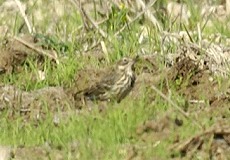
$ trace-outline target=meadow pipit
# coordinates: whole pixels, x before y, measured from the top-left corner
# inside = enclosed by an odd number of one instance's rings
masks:
[[[137,59],[138,58],[133,59],[125,57],[126,58],[123,58],[117,63],[115,68],[107,73],[99,82],[88,88],[82,91],[85,98],[89,100],[111,101],[116,101],[119,103],[130,91],[133,88],[135,81],[134,65]]]

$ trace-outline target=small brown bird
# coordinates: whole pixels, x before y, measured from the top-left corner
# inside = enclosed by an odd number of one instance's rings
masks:
[[[91,87],[88,88],[83,91],[83,94],[86,99],[90,100],[111,101],[116,101],[119,103],[130,91],[133,88],[135,81],[134,65],[136,61],[137,58],[133,59],[125,57],[126,58],[121,59],[116,65],[116,67],[107,74],[97,83]]]

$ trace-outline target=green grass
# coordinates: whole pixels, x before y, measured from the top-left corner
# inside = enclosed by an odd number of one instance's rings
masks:
[[[77,115],[74,114],[66,120],[61,120],[60,124],[56,127],[53,123],[52,114],[51,112],[49,117],[44,121],[35,126],[33,123],[24,123],[20,118],[16,120],[12,121],[5,118],[1,118],[1,125],[0,127],[2,130],[0,137],[1,144],[25,145],[26,146],[41,145],[46,142],[51,143],[52,146],[61,146],[62,148],[66,148],[69,146],[67,144],[73,141],[78,141],[80,144],[80,152],[82,152],[82,159],[93,158],[99,152],[103,153],[102,158],[108,154],[116,159],[118,153],[119,147],[123,144],[132,144],[134,141],[132,137],[135,136],[135,132],[137,125],[147,119],[150,115],[149,108],[146,108],[146,104],[142,102],[135,101],[131,103],[127,100],[120,104],[116,104],[109,106],[109,109],[105,115],[100,114],[96,108],[91,112],[83,114]],[[90,150],[95,150],[95,153],[87,152]],[[130,106],[126,107],[128,103]]]
[[[8,119],[8,111],[0,112],[0,145],[8,145],[16,147],[21,145],[28,146],[38,146],[48,142],[54,148],[62,148],[67,159],[76,159],[76,153],[71,153],[69,144],[76,141],[79,144],[77,150],[80,159],[125,159],[127,156],[125,145],[136,145],[143,153],[144,160],[159,157],[163,159],[170,159],[170,154],[165,152],[177,134],[173,132],[166,141],[161,141],[158,146],[153,147],[154,142],[148,141],[144,143],[136,133],[136,128],[147,120],[154,120],[160,115],[164,115],[164,113],[173,108],[165,100],[158,96],[153,100],[149,100],[150,94],[156,94],[144,88],[139,94],[140,98],[136,100],[129,96],[120,103],[110,103],[108,108],[105,113],[101,113],[95,108],[90,112],[84,112],[80,114],[72,114],[64,120],[61,120],[57,127],[53,122],[53,114],[50,112],[45,120],[37,123],[31,122],[24,122],[20,116],[16,119]],[[165,54],[176,48],[175,44],[170,44],[166,53],[162,48],[160,38],[161,34],[157,29],[150,27],[144,44],[139,44],[138,40],[141,30],[138,21],[134,22],[128,27],[118,36],[113,36],[127,21],[126,17],[127,9],[123,8],[120,12],[117,8],[113,8],[109,21],[100,26],[103,30],[107,32],[110,38],[103,38],[97,31],[93,30],[84,33],[78,27],[83,25],[80,15],[73,6],[72,11],[70,15],[66,15],[58,21],[57,25],[54,29],[51,38],[43,42],[44,45],[50,44],[56,50],[60,60],[60,65],[54,66],[50,60],[45,59],[43,66],[46,76],[45,81],[31,81],[32,74],[36,74],[40,66],[31,58],[27,59],[21,72],[7,75],[0,75],[1,81],[5,84],[12,84],[27,91],[34,90],[48,86],[57,86],[70,87],[73,81],[76,72],[88,66],[95,68],[103,68],[111,65],[123,56],[129,56],[133,57],[141,52],[143,48],[147,50],[149,55],[156,51]],[[87,43],[89,47],[93,45],[95,41],[104,41],[109,53],[108,57],[109,61],[103,62],[99,61],[95,58],[84,58],[84,47]],[[180,137],[185,138],[199,131],[198,127],[194,126],[193,122],[182,117],[184,124],[177,132],[181,133]],[[214,33],[218,30],[221,33],[227,36],[229,32],[227,28],[221,24],[216,23],[213,27],[206,27],[203,33]],[[189,7],[192,11],[192,16],[190,26],[185,26],[190,30],[197,30],[196,25],[201,19],[197,14],[190,0]],[[177,24],[171,24],[170,20],[164,19],[164,30],[170,29],[170,32],[177,32],[186,29]],[[10,32],[17,36],[22,22],[21,16],[17,15],[14,20],[14,25],[10,28]],[[45,21],[36,25],[37,29],[40,33],[45,35],[49,24],[49,18]],[[183,107],[185,102],[182,96],[177,94],[173,89],[172,93],[173,101]],[[200,118],[205,125],[210,126],[213,121],[205,119],[205,116]],[[176,111],[171,113],[172,117],[182,116]],[[164,3],[157,3],[156,10],[165,4],[165,0]],[[98,54],[92,48],[91,54]],[[28,13],[32,13],[35,8],[31,8]],[[179,85],[172,81],[174,87]],[[165,65],[159,63],[159,67]],[[136,71],[142,71],[138,67]],[[148,64],[148,69],[152,66]]]

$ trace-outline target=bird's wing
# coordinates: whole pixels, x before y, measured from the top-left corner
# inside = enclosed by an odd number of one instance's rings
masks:
[[[97,83],[91,87],[86,89],[84,92],[84,96],[85,96],[91,99],[100,99],[101,95],[102,95],[109,91],[115,82],[116,80],[116,73],[112,72],[110,72],[110,73],[101,78],[101,80]]]
[[[102,78],[100,83],[110,85],[110,86],[115,84],[115,83],[117,80],[118,75],[115,71],[111,71],[111,72],[103,77]]]

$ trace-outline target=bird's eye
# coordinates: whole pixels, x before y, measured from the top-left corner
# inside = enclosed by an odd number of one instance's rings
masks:
[[[124,58],[123,61],[125,63],[129,62],[128,61],[127,58]]]

